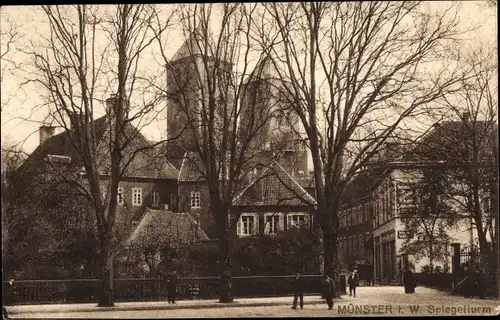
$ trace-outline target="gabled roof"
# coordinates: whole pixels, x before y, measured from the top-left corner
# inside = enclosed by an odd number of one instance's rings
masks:
[[[178,177],[178,181],[200,181],[205,180],[205,170],[203,165],[197,153],[193,152],[186,152],[183,158]]]
[[[125,156],[124,161],[128,161],[133,154],[134,156],[123,175],[125,177],[155,178],[160,179],[177,179],[178,171],[173,167],[162,153],[160,148],[154,147],[134,126],[129,123],[124,130],[126,136],[131,137],[131,140],[127,148],[121,153]],[[65,131],[49,138],[43,143],[37,147],[20,168],[20,172],[36,168],[43,170],[41,164],[46,157],[56,158],[67,157],[71,158],[69,162],[72,169],[79,169],[84,166],[80,155],[72,143],[71,139],[72,131]],[[96,139],[98,141],[97,158],[99,173],[105,175],[109,173],[110,164],[109,141],[109,126],[110,122],[106,116],[104,116],[93,121]],[[144,151],[134,152],[140,149],[144,149]]]
[[[376,185],[387,176],[390,171],[389,167],[384,166],[380,167],[376,167],[372,169],[358,173],[348,184],[342,194],[341,201],[342,199],[342,206],[349,205],[361,199],[366,198],[371,196],[371,193]]]
[[[181,167],[186,151],[177,141],[169,141],[169,142],[161,146],[160,149],[161,149],[163,154],[166,154],[167,160],[179,171]]]
[[[412,151],[412,158],[419,160],[458,160],[457,158],[465,157],[467,152],[470,148],[471,142],[475,141],[477,145],[484,148],[478,152],[488,152],[487,147],[491,148],[490,144],[486,143],[486,139],[492,139],[493,130],[496,130],[496,125],[490,122],[484,121],[465,122],[463,121],[444,121],[434,125],[432,130],[425,136],[420,139]]]
[[[238,206],[271,206],[282,205],[295,206],[314,205],[316,202],[314,198],[275,161],[269,167],[263,170],[262,174],[251,182],[233,201],[233,205]]]
[[[192,216],[187,213],[176,213],[165,210],[154,210],[148,208],[144,214],[141,220],[127,241],[128,245],[145,244],[152,242],[157,245],[162,244],[167,244],[173,246],[178,246],[184,244],[189,244],[210,239],[195,221]]]

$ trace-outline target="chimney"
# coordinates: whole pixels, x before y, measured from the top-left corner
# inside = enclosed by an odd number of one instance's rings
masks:
[[[114,117],[114,111],[115,111],[114,107],[118,100],[118,98],[116,94],[112,94],[109,98],[106,99],[106,114],[110,117]],[[126,105],[125,112],[127,112],[130,104],[128,100],[126,100],[125,105]]]
[[[468,122],[470,118],[470,112],[464,112],[462,116],[462,118],[464,122]]]
[[[69,114],[70,120],[70,130],[72,130],[84,124],[85,120],[85,117],[83,113],[75,112],[73,112]]]
[[[55,131],[55,127],[50,126],[46,125],[42,125],[41,127],[40,125],[39,131],[40,145],[42,145],[46,140],[54,135]]]
[[[109,98],[106,99],[106,113],[109,117],[110,116],[113,114],[114,110],[114,105],[116,104],[116,100],[117,100],[116,94],[112,94]]]

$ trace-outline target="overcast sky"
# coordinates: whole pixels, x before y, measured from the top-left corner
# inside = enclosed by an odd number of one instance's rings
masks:
[[[24,80],[26,75],[15,72],[11,74],[4,74],[1,86],[2,111],[1,118],[1,133],[2,145],[6,140],[10,143],[20,143],[25,151],[30,153],[37,147],[39,139],[37,130],[48,113],[47,107],[40,107],[40,101],[39,94],[33,86],[27,86],[24,91],[17,90]],[[465,1],[461,3],[460,22],[464,27],[473,26],[479,27],[475,32],[471,33],[464,45],[468,47],[474,47],[478,42],[493,43],[497,40],[497,25],[496,8],[487,7],[483,1]],[[24,37],[14,45],[21,47],[26,45],[32,40],[36,41],[39,33],[47,32],[48,28],[42,8],[31,6],[3,6],[1,10],[1,25],[2,33],[8,29],[11,23],[16,23],[19,33]],[[165,116],[157,118],[147,127],[142,130],[145,136],[152,140],[159,140],[164,138],[166,125]],[[167,57],[172,57],[184,41],[182,33],[176,32],[169,35]],[[23,57],[20,53],[10,58],[19,63],[23,62]],[[104,108],[97,115],[102,115]],[[2,42],[2,53],[5,49]]]

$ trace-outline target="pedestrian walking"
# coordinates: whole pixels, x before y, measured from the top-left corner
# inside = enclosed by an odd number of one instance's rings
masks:
[[[407,267],[406,267],[404,272],[403,273],[403,282],[405,290],[405,293],[415,293],[416,282],[412,271]]]
[[[167,282],[167,291],[168,289],[167,297],[168,303],[172,303],[175,304],[176,297],[177,283],[178,278],[177,277],[177,273],[175,269],[168,275]]]
[[[333,309],[333,298],[335,290],[334,286],[334,282],[332,278],[325,274],[324,287],[324,296],[326,300],[327,306],[328,304],[328,309],[331,310]]]
[[[303,296],[305,285],[304,278],[302,277],[300,272],[297,272],[296,276],[295,277],[293,285],[294,297],[292,309],[296,309],[297,305],[297,301],[299,297],[300,299],[300,308],[303,309]]]
[[[348,278],[349,290],[349,296],[353,296],[356,297],[356,288],[359,284],[359,275],[356,269],[353,271],[352,271]]]

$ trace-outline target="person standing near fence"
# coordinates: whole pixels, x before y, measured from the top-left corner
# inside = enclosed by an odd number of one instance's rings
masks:
[[[403,273],[403,282],[405,290],[405,293],[415,293],[416,282],[412,271],[407,267],[406,267],[404,272]]]
[[[324,296],[326,300],[327,306],[328,304],[328,309],[331,310],[333,309],[333,298],[335,290],[334,286],[334,282],[332,278],[325,274],[324,287]]]
[[[167,291],[168,289],[167,297],[168,303],[172,303],[175,304],[176,297],[177,283],[178,278],[177,277],[177,273],[175,269],[168,275],[167,282]]]
[[[297,305],[297,301],[299,297],[300,299],[300,308],[303,309],[303,297],[305,286],[304,278],[302,277],[300,272],[297,272],[296,276],[295,277],[293,285],[294,297],[292,309],[296,309]]]
[[[348,279],[349,289],[349,296],[353,296],[356,297],[356,288],[359,284],[359,276],[356,269],[349,275]]]

